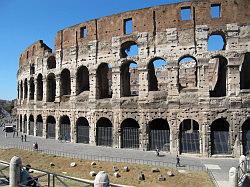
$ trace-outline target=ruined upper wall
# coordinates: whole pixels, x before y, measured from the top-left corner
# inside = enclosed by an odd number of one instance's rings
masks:
[[[168,28],[187,29],[193,28],[196,25],[207,25],[212,30],[220,30],[219,27],[230,23],[236,23],[240,25],[248,24],[250,21],[250,11],[249,13],[250,5],[250,0],[206,0],[208,1],[200,0],[180,3],[176,4],[164,5],[153,7],[132,11],[122,13],[93,20],[70,27],[60,31],[57,34],[55,42],[55,48],[60,50],[60,49],[82,43],[87,43],[94,40],[111,42],[113,37],[122,36],[126,36],[124,33],[123,23],[125,19],[132,18],[133,22],[133,31],[132,35],[143,32],[147,32],[151,33],[164,31]],[[180,20],[180,15],[181,7],[191,6],[192,12],[192,19],[187,21]],[[213,20],[210,15],[210,10],[211,4],[221,4],[221,17]],[[80,38],[80,27],[86,27],[88,31],[88,34],[86,38]]]

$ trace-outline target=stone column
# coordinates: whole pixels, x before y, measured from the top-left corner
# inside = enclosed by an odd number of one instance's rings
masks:
[[[70,121],[71,125],[70,123],[71,127],[71,142],[76,143],[77,135],[76,123],[75,118],[75,114],[76,113],[72,112],[73,115],[70,117]]]
[[[47,102],[46,101],[47,97],[46,99],[47,93],[47,87],[46,89],[47,84],[46,80],[46,76],[44,76],[42,82],[43,80],[43,100],[42,98],[43,102]]]
[[[177,96],[179,96],[179,90],[178,75],[179,68],[178,66],[174,66],[170,68],[168,68],[169,75],[168,76],[169,83],[168,84],[168,96],[172,97]]]
[[[58,115],[56,115],[54,116],[56,121],[55,128],[55,138],[57,141],[60,134],[60,115],[56,116]]]
[[[113,128],[114,126],[113,131],[113,147],[117,148],[121,148],[118,146],[120,146],[119,142],[120,138],[119,139],[120,134],[119,119],[119,113],[115,112],[113,114]]]
[[[149,89],[148,88],[148,72],[147,67],[143,67],[139,68],[139,99],[141,100],[145,100],[148,96]]]
[[[43,138],[47,138],[47,116],[42,116],[43,122],[43,129],[42,136]]]
[[[240,92],[240,75],[238,62],[242,60],[239,58],[229,58],[228,61],[228,67],[227,84],[227,95],[233,96],[237,96]]]
[[[89,139],[90,137],[89,141],[89,144],[92,145],[96,145],[96,117],[94,113],[95,112],[90,112],[89,116],[90,115],[91,116],[89,120],[90,129],[91,129],[89,133]]]
[[[55,78],[56,80],[56,89],[55,102],[60,102],[60,74],[55,76],[57,77]]]
[[[147,115],[145,111],[144,113],[141,113],[140,118],[139,124],[141,125],[140,128],[141,133],[140,134],[140,138],[139,136],[140,141],[138,142],[141,142],[140,147],[142,150],[147,151],[149,147],[149,141],[148,137],[149,137],[146,116]]]
[[[73,101],[75,100],[76,94],[76,79],[75,72],[73,71],[70,73],[74,75],[71,75],[71,95],[70,100]]]
[[[13,157],[12,158],[10,162],[9,171],[10,169],[9,174],[9,183],[10,181],[9,186],[11,187],[15,187],[19,186],[20,182],[21,174],[22,162],[20,157],[15,156]]]
[[[114,99],[119,99],[121,96],[121,88],[120,73],[120,67],[116,67],[118,66],[112,68],[112,92],[113,90],[112,97]]]
[[[97,84],[96,86],[97,80],[96,75],[96,71],[92,69],[90,69],[89,73],[90,89],[89,95],[89,99],[90,103],[92,100],[92,102],[96,100],[98,92],[97,94],[97,87],[96,89]]]
[[[29,103],[30,99],[30,83],[28,79],[27,81],[27,103]]]
[[[38,79],[34,78],[34,100],[36,103],[37,99],[37,80]]]
[[[34,132],[33,136],[37,136],[37,116],[35,112],[34,117]]]

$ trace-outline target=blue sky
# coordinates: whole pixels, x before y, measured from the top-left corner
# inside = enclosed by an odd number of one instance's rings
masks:
[[[18,67],[19,56],[24,49],[36,41],[41,39],[50,47],[54,50],[54,40],[57,31],[64,28],[92,19],[126,11],[174,2],[179,2],[182,0],[93,0],[89,1],[85,0],[70,0],[72,1],[64,0],[0,0],[0,48],[0,56],[1,60],[0,65],[0,99],[15,99],[17,96],[17,90],[16,75]]]

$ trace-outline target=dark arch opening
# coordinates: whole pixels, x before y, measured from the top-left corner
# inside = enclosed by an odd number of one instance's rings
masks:
[[[42,137],[43,133],[43,120],[41,115],[38,115],[36,121],[36,136],[38,136]]]
[[[139,148],[140,143],[139,142],[139,128],[140,128],[138,123],[134,119],[128,118],[121,123],[121,130],[122,134],[121,139],[121,147],[124,148],[131,148],[135,149]]]
[[[199,123],[192,119],[186,119],[182,121],[180,125],[179,138],[179,149],[180,153],[200,153],[200,144],[199,127]]]
[[[20,88],[20,99],[23,99],[23,81],[21,81]]]
[[[169,153],[170,149],[170,130],[168,122],[166,120],[159,118],[151,121],[148,126],[149,130],[148,134],[149,136],[149,149],[151,150],[155,150],[158,148],[159,150],[168,151]]]
[[[132,41],[128,41],[126,42],[121,45],[120,52],[120,56],[121,58],[125,58],[134,56],[138,55],[138,46],[136,42]]]
[[[208,51],[214,51],[221,50],[225,50],[226,45],[226,41],[224,33],[220,32],[213,32],[213,33],[209,35],[208,40]]]
[[[136,62],[132,61],[126,61],[128,62],[124,62],[121,67],[121,95],[122,97],[137,96],[139,95],[139,77],[138,66]]]
[[[55,101],[56,91],[56,84],[55,75],[52,73],[50,73],[47,77],[47,102],[53,102]]]
[[[54,56],[50,56],[47,61],[47,67],[48,69],[52,69],[56,68],[56,58]]]
[[[60,95],[63,96],[70,95],[71,93],[71,84],[70,71],[67,69],[63,69],[65,70],[62,70],[60,77]]]
[[[33,115],[30,115],[29,118],[29,135],[34,135],[34,119]]]
[[[102,63],[98,66],[97,71],[97,99],[110,98],[112,97],[112,92],[111,88],[112,82],[112,71],[108,64],[106,63]]]
[[[19,131],[22,132],[23,132],[23,126],[22,115],[20,115],[19,127]]]
[[[26,100],[28,93],[28,86],[27,79],[25,79],[24,86],[24,97]]]
[[[38,101],[42,101],[43,99],[43,78],[42,74],[39,74],[37,78],[37,99]]]
[[[229,126],[228,122],[224,119],[221,118],[216,120],[212,123],[210,128],[211,132],[210,139],[211,137],[211,154],[230,154],[231,152],[230,147],[229,130]]]
[[[66,116],[62,116],[60,119],[60,132],[59,130],[61,138],[59,139],[62,139],[66,141],[71,141],[71,128],[70,121],[69,117],[65,115]]]
[[[30,100],[34,100],[34,94],[35,88],[34,79],[32,76],[30,79]]]
[[[244,60],[241,67],[240,74],[240,89],[250,89],[250,53],[246,53],[244,57]]]
[[[25,113],[24,117],[23,126],[23,133],[25,133],[26,135],[27,131],[27,115]]]
[[[243,123],[242,128],[242,139],[243,149],[243,153],[244,155],[248,155],[250,151],[250,118],[249,118]]]
[[[89,91],[89,72],[86,66],[82,66],[80,67],[79,67],[77,71],[76,86],[76,94],[78,95],[83,92],[85,91]]]
[[[46,137],[51,139],[55,139],[55,133],[56,125],[56,121],[54,117],[52,116],[48,116],[46,122],[46,132],[47,130],[46,135]]]
[[[110,120],[106,118],[102,117],[97,121],[96,128],[96,144],[99,146],[112,146],[113,142],[112,128],[112,124]]]
[[[77,138],[76,142],[79,143],[83,143],[88,144],[89,142],[89,131],[90,129],[89,124],[87,119],[83,117],[81,117],[77,119],[76,124]]]

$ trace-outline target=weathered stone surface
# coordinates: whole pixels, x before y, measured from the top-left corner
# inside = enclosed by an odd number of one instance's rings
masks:
[[[94,171],[90,171],[89,175],[92,177],[96,176],[98,174]]]
[[[155,173],[156,172],[160,172],[160,169],[158,168],[151,168],[151,172]]]

